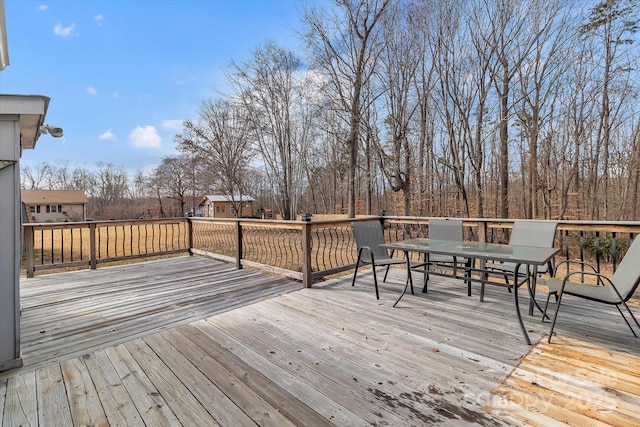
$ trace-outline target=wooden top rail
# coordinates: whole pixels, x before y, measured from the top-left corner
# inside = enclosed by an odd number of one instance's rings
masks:
[[[130,220],[112,220],[98,221],[76,222],[41,223],[27,223],[23,224],[23,229],[54,230],[77,229],[88,229],[93,227],[97,228],[104,227],[111,227],[134,226],[148,224],[155,224],[159,225],[164,224],[172,224],[185,223],[189,220],[178,217],[177,218]]]

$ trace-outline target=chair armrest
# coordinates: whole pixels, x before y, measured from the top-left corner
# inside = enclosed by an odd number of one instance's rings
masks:
[[[555,276],[558,272],[563,264],[567,264],[567,271],[571,264],[577,264],[582,266],[582,269],[578,272],[569,272],[568,274],[578,273],[585,274],[600,274],[595,267],[591,264],[583,261],[571,260],[565,260],[560,262],[560,263],[556,265],[552,276]],[[589,267],[591,271],[585,271],[585,267]],[[598,279],[598,283],[601,283],[601,276]],[[603,278],[607,276],[602,276]]]
[[[577,264],[588,267],[593,271],[591,272],[597,273],[596,269],[593,265],[586,262],[574,260],[563,260],[555,266],[555,271],[556,273],[563,264],[567,264],[569,266],[572,264]],[[586,274],[586,272],[582,271]]]
[[[358,256],[361,257],[362,257],[363,254],[368,254],[372,259],[373,257],[373,252],[372,252],[370,247],[368,246],[362,246],[358,248]],[[366,251],[368,252],[365,252]]]
[[[614,284],[608,276],[602,274],[597,272],[579,271],[568,273],[563,280],[563,288],[565,283],[566,283],[570,277],[577,275],[586,276],[591,276],[597,278],[597,282],[596,286],[600,285],[604,286],[608,284],[615,288]],[[609,283],[603,283],[606,281]]]
[[[618,290],[613,282],[609,277],[597,272],[581,272],[579,271],[571,273],[564,278],[562,285],[559,291],[562,295],[566,283],[571,276],[581,274],[581,275],[594,276],[598,278],[597,282],[602,284],[603,286],[607,285],[611,286],[614,291],[622,303],[624,299]],[[605,281],[609,283],[604,284]]]

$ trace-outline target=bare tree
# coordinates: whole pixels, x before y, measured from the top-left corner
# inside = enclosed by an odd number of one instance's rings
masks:
[[[540,214],[539,200],[542,198],[545,210],[544,217],[551,218],[551,198],[550,193],[555,187],[555,175],[562,161],[553,148],[553,125],[556,103],[560,90],[561,78],[567,67],[566,56],[570,37],[572,33],[567,14],[562,12],[564,5],[560,1],[552,4],[545,4],[529,17],[529,30],[539,34],[539,39],[532,50],[530,56],[517,71],[520,93],[519,99],[516,103],[517,124],[520,126],[523,138],[527,141],[526,173],[523,177],[526,181],[524,197],[525,207],[524,211],[527,218],[537,218]],[[539,159],[540,149],[543,157]]]
[[[128,176],[125,170],[110,164],[106,164],[98,161],[96,169],[96,188],[95,201],[97,202],[99,211],[104,213],[109,205],[114,206],[123,203],[128,193]]]
[[[612,92],[616,92],[623,96],[627,91],[622,87],[634,65],[636,61],[630,61],[625,52],[633,42],[633,35],[638,29],[637,1],[633,0],[603,0],[592,9],[589,21],[581,26],[580,30],[585,35],[594,37],[599,45],[594,46],[595,64],[601,64],[600,111],[593,165],[590,172],[589,180],[590,188],[594,193],[598,193],[598,179],[602,176],[604,215],[605,220],[609,215],[609,159],[611,140],[611,133],[613,125],[612,116],[619,107],[620,96],[616,107],[612,98]],[[592,203],[592,217],[598,217],[598,203]]]
[[[638,117],[631,136],[631,151],[629,172],[630,178],[630,185],[627,187],[631,196],[630,205],[631,203],[630,218],[637,219],[638,217],[638,210],[640,187],[640,117]]]
[[[418,142],[416,168],[417,184],[417,215],[427,215],[433,205],[433,182],[434,174],[433,170],[435,127],[435,103],[433,93],[435,86],[435,71],[431,55],[428,55],[432,32],[434,28],[434,21],[435,9],[434,2],[426,2],[420,7],[416,7],[413,13],[414,26],[418,29],[418,40],[421,45],[422,57],[420,57],[417,66],[416,76],[414,80],[415,92],[417,98],[418,108],[415,118],[418,130]]]
[[[228,196],[235,208],[235,212],[239,215],[242,211],[237,204],[241,202],[243,194],[246,194],[249,181],[249,165],[255,154],[251,138],[250,121],[243,106],[228,100],[219,99],[215,101],[210,100],[203,103],[200,109],[199,122],[185,121],[183,134],[176,137],[180,150],[199,160],[204,167],[203,171],[212,177],[209,182],[217,191]]]
[[[35,167],[25,167],[21,168],[22,182],[22,188],[30,190],[33,189],[43,189],[45,186],[45,184],[48,180],[48,176],[50,172],[50,165],[45,162]]]
[[[153,171],[153,178],[158,186],[161,194],[165,197],[174,200],[176,204],[176,209],[171,211],[172,216],[182,216],[187,213],[185,207],[187,203],[187,199],[189,195],[194,196],[193,192],[195,185],[192,170],[194,167],[194,161],[191,157],[184,155],[178,156],[171,156],[163,158],[162,163]]]
[[[467,166],[465,146],[465,141],[470,135],[470,123],[461,126],[459,123],[470,122],[474,89],[466,82],[468,74],[474,70],[470,68],[471,62],[466,60],[465,51],[459,44],[469,39],[464,34],[465,27],[460,25],[463,11],[458,10],[454,2],[440,2],[437,12],[437,21],[434,25],[434,33],[432,42],[429,46],[434,68],[437,75],[437,88],[434,92],[438,98],[438,106],[437,113],[443,128],[440,144],[435,166],[441,168],[440,173],[441,188],[439,192],[447,191],[451,181],[445,177],[451,176],[458,201],[462,203],[462,211],[467,217],[469,212],[469,199],[466,184],[466,170]],[[440,200],[440,205],[446,204],[446,200]],[[455,215],[460,215],[460,210],[456,209]]]
[[[345,136],[348,132],[346,125],[332,104],[331,99],[325,97],[323,106],[318,113],[316,127],[316,137],[308,152],[306,164],[309,171],[308,178],[313,207],[321,206],[323,211],[311,210],[320,213],[343,213],[344,207],[343,200],[347,193],[347,177],[348,162],[344,144]]]
[[[417,141],[411,144],[411,125],[419,104],[418,98],[414,92],[415,82],[420,65],[425,55],[421,28],[413,19],[420,11],[412,5],[399,2],[392,6],[382,20],[383,28],[384,45],[380,58],[380,71],[387,115],[385,122],[388,132],[388,154],[383,151],[385,171],[392,191],[402,191],[404,202],[404,215],[410,215],[410,204],[413,185],[412,179],[415,168],[415,156],[417,149]]]
[[[530,30],[528,18],[545,6],[546,2],[539,0],[481,0],[485,16],[491,16],[485,31],[481,33],[484,42],[491,48],[491,52],[495,57],[495,62],[491,63],[494,86],[499,99],[499,141],[500,217],[509,218],[509,185],[510,175],[509,134],[511,107],[510,92],[512,88],[512,80],[538,41],[539,33]]]
[[[278,206],[284,219],[289,219],[294,215],[299,194],[296,190],[304,174],[304,166],[303,162],[309,141],[308,124],[310,119],[304,106],[303,93],[310,88],[301,73],[302,62],[296,55],[270,42],[263,47],[256,49],[250,59],[240,63],[234,63],[228,77],[235,90],[237,99],[243,104],[249,120],[270,180],[275,186],[278,197]]]
[[[96,182],[97,184],[95,173],[90,169],[86,167],[77,167],[73,170],[71,180],[73,189],[85,191],[84,192],[87,197],[93,197],[96,192]]]
[[[316,56],[314,62],[323,73],[328,76],[334,92],[348,118],[349,133],[345,143],[348,149],[349,162],[348,179],[348,217],[355,217],[355,185],[358,148],[365,101],[362,96],[363,88],[369,84],[374,75],[376,66],[383,44],[379,32],[379,22],[391,0],[337,0],[338,10],[326,13],[316,8],[306,9],[303,20],[307,27],[305,38],[309,48]]]

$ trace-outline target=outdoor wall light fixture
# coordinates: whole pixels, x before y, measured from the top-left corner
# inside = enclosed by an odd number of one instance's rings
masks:
[[[40,126],[40,130],[41,134],[50,134],[51,136],[55,138],[59,138],[63,136],[63,129],[59,127],[57,127],[47,124],[42,124],[44,125]]]

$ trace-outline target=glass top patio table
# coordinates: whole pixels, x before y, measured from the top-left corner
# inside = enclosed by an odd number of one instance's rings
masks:
[[[535,278],[538,266],[547,264],[560,249],[554,248],[546,248],[529,246],[509,245],[468,241],[451,241],[417,238],[407,240],[383,244],[382,247],[404,252],[407,260],[408,278],[403,292],[396,302],[400,300],[405,293],[408,285],[412,281],[409,260],[409,252],[428,253],[483,260],[493,260],[503,262],[510,262],[516,264],[515,271],[515,279],[522,265],[524,271],[529,272],[529,267],[533,267],[533,275],[526,274],[527,287],[532,298],[535,296],[531,288],[535,286]],[[520,312],[518,298],[518,287],[525,281],[518,283],[517,279],[513,292],[516,311],[521,330],[527,344],[531,344]],[[533,283],[529,278],[533,277]]]
[[[407,240],[384,244],[383,247],[403,251],[430,253],[437,254],[468,258],[492,260],[530,265],[545,265],[560,250],[556,248],[547,248],[486,243],[469,241],[461,242],[420,238]]]

